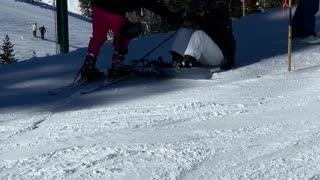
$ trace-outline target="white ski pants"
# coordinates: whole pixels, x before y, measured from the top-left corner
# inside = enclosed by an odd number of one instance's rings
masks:
[[[196,30],[196,31],[190,28],[183,28],[179,29],[176,35],[170,50],[178,53],[182,55],[189,55],[195,57],[201,64],[206,65],[213,65],[213,66],[221,64],[224,58],[223,54],[221,50],[218,46],[204,31],[200,30]]]

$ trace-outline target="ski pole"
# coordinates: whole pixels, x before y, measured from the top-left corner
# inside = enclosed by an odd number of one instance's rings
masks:
[[[291,71],[291,60],[292,44],[292,0],[289,0],[289,26],[288,30],[289,28],[288,33],[288,71]]]
[[[83,64],[75,77],[73,81],[74,84],[75,82],[82,70],[85,64],[84,62]]]
[[[138,60],[135,61],[137,62],[133,65],[132,66],[138,65],[137,64],[141,61],[143,61],[143,66],[144,65],[144,61],[143,60],[149,55],[152,53],[161,46],[169,40],[175,35],[176,35],[177,31],[175,32],[168,37],[160,43],[155,47],[148,52],[142,57]]]

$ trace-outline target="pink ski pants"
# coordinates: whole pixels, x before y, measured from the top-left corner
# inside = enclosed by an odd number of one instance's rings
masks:
[[[88,53],[92,53],[95,57],[99,57],[100,49],[103,44],[107,39],[107,34],[109,30],[112,30],[114,37],[113,45],[115,51],[120,51],[128,49],[129,41],[128,39],[121,39],[120,34],[122,26],[127,22],[125,21],[127,21],[125,17],[121,15],[112,14],[101,9],[93,5],[92,8],[92,36],[89,43],[88,48]]]

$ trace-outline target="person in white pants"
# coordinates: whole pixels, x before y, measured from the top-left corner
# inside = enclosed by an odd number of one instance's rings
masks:
[[[190,67],[194,65],[199,63],[204,66],[216,66],[221,64],[224,60],[224,56],[221,50],[218,46],[204,31],[200,30],[195,30],[191,28],[180,28],[177,33],[174,40],[170,50],[172,52],[181,55],[181,58],[189,59],[190,61],[183,65],[182,66]]]
[[[186,12],[183,18],[184,21],[182,27],[196,28],[197,30],[193,32],[193,31],[182,29],[178,31],[176,42],[173,45],[172,51],[171,56],[172,54],[173,65],[177,64],[178,67],[189,67],[193,65],[193,62],[199,62],[205,65],[219,65],[221,70],[231,70],[235,65],[236,45],[236,41],[233,34],[232,26],[232,22],[230,10],[230,0],[192,0],[189,8]],[[175,47],[179,42],[185,46],[185,49]],[[190,38],[182,39],[190,34]],[[182,59],[180,58],[182,54]]]

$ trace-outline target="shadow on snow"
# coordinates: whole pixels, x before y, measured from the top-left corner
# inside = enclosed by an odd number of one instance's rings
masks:
[[[153,79],[145,80],[137,80],[120,84],[116,86],[126,89],[126,87],[138,87],[132,89],[139,89],[139,86],[147,86],[146,90],[141,90],[133,92],[127,92],[127,94],[117,93],[111,93],[115,91],[113,88],[91,95],[82,96],[78,100],[73,96],[68,101],[68,95],[54,96],[50,96],[47,92],[52,89],[72,82],[83,62],[83,59],[78,57],[84,57],[86,53],[87,48],[82,48],[67,54],[41,58],[35,58],[0,68],[0,90],[2,93],[0,95],[0,111],[4,111],[13,106],[15,111],[24,109],[35,108],[40,111],[65,111],[73,109],[83,109],[93,107],[100,104],[111,104],[128,101],[152,95],[159,94],[176,90],[180,88],[186,88],[186,86],[172,85],[173,83],[166,84],[166,80]],[[239,20],[234,20],[234,32],[237,42],[237,49],[236,62],[241,66],[246,66],[274,56],[287,54],[288,32],[288,20],[286,16],[282,18],[276,17],[281,15],[281,11],[270,10],[270,11],[254,16],[249,16]],[[101,48],[101,54],[97,65],[100,70],[104,70],[110,66],[110,60],[112,52],[112,46],[110,44]],[[137,57],[142,57],[141,53],[146,53],[133,41],[130,45],[128,58]],[[157,42],[152,41],[147,38],[139,40],[139,42],[150,43],[148,47],[153,47],[165,37],[160,35]],[[293,44],[293,51],[298,51],[308,46],[304,44],[297,45]],[[170,43],[168,43],[161,48],[168,50]],[[152,88],[156,84],[162,86],[161,90],[157,90],[156,86]],[[79,103],[71,103],[74,100]]]

